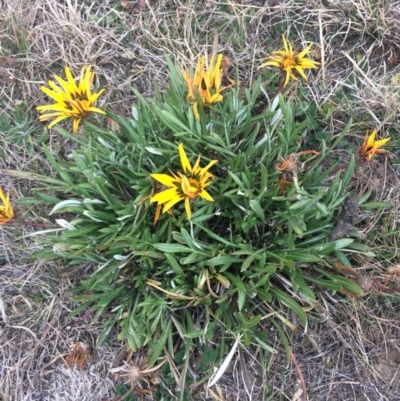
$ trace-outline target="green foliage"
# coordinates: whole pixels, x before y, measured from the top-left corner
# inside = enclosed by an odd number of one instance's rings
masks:
[[[328,162],[330,154],[350,128],[351,121],[333,143],[321,139],[317,150],[303,145],[308,132],[316,128],[316,117],[310,126],[308,115],[315,115],[316,105],[300,103],[300,111],[281,96],[266,100],[269,106],[260,114],[253,115],[252,110],[262,91],[260,80],[243,92],[235,88],[224,94],[224,101],[208,109],[199,106],[200,120],[195,119],[192,108],[186,101],[186,90],[181,75],[168,59],[172,85],[167,93],[158,93],[155,99],[146,99],[136,92],[138,100],[132,107],[132,117],[128,119],[108,113],[119,126],[113,131],[90,124],[86,125],[87,138],[73,136],[58,127],[57,132],[77,142],[67,162],[44,146],[44,151],[59,180],[44,178],[37,193],[46,204],[54,205],[51,214],[56,217],[57,226],[47,232],[43,249],[35,255],[45,259],[62,259],[69,267],[89,261],[93,270],[74,290],[79,307],[71,316],[88,307],[93,309],[97,318],[108,312],[101,343],[116,324],[121,338],[135,351],[146,345],[150,351],[150,366],[167,350],[173,359],[179,357],[174,345],[179,337],[183,341],[184,365],[189,361],[189,347],[199,347],[231,332],[241,335],[244,346],[254,342],[269,352],[276,352],[268,343],[268,337],[258,329],[262,316],[274,311],[273,323],[284,338],[280,322],[290,328],[296,327],[286,317],[288,311],[294,311],[302,327],[308,326],[305,307],[316,303],[315,288],[325,288],[335,292],[346,290],[361,295],[361,290],[351,281],[335,273],[332,267],[337,259],[361,250],[361,245],[350,239],[331,241],[330,234],[355,167],[354,157],[332,180],[328,177],[337,166],[335,162]],[[151,195],[159,190],[149,174],[182,171],[177,146],[182,143],[192,165],[201,153],[201,168],[216,158],[219,162],[210,169],[215,179],[207,189],[215,201],[208,202],[199,197],[191,202],[192,218],[188,221],[182,201],[174,205],[172,215],[164,212],[154,226],[156,206],[150,203]],[[201,369],[209,369],[221,357],[210,349],[201,360]],[[288,159],[293,161],[292,169],[283,171],[276,168]],[[280,180],[284,175],[290,182],[283,189]],[[304,152],[314,150],[314,154]]]
[[[35,118],[25,102],[15,106],[12,110],[12,117],[5,113],[0,115],[0,132],[4,133],[4,142],[10,145],[15,145],[24,149],[27,153],[32,154],[35,152],[35,146],[48,139],[47,138],[47,130],[39,137],[34,135],[42,130],[42,125],[38,123],[35,123]],[[3,157],[7,157],[4,154]]]

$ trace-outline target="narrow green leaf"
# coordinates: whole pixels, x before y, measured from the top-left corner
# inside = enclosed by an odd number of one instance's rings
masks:
[[[363,291],[358,285],[358,284],[351,280],[345,277],[339,276],[338,275],[337,281],[340,283],[349,290],[354,293],[361,297],[364,295],[363,292]]]
[[[224,275],[234,284],[237,289],[243,292],[247,291],[246,290],[246,287],[240,278],[239,278],[231,273],[227,272],[225,272]]]
[[[154,248],[160,251],[168,253],[178,253],[182,252],[183,253],[192,252],[194,251],[190,248],[182,245],[176,244],[172,244],[156,243],[158,244],[153,244]]]
[[[223,265],[227,264],[240,263],[243,261],[241,258],[237,258],[230,256],[225,255],[223,256],[219,256],[212,258],[205,262],[205,265],[210,266],[216,266]]]
[[[252,263],[255,259],[259,257],[260,256],[255,253],[253,253],[253,254],[246,258],[243,262],[241,266],[240,272],[241,271],[242,272],[247,270],[248,268]]]
[[[320,262],[323,260],[319,256],[304,252],[294,251],[290,251],[286,253],[287,257],[295,261],[306,262],[310,262],[308,263],[315,262]]]
[[[183,271],[180,266],[176,260],[171,254],[167,253],[165,253],[165,256],[172,269],[175,273],[175,274],[179,276],[184,277],[184,275]]]
[[[289,365],[291,359],[290,355],[291,351],[289,342],[287,337],[284,331],[279,323],[277,323],[275,319],[271,318],[270,320],[277,330],[284,346],[286,353],[287,365]]]
[[[277,350],[263,341],[258,337],[254,335],[253,337],[256,342],[263,348],[268,352],[272,353],[273,354],[277,353]]]
[[[350,159],[348,166],[344,174],[341,185],[341,191],[344,191],[347,187],[350,181],[353,176],[355,167],[355,159],[354,154],[353,154]]]
[[[343,130],[333,143],[329,148],[327,153],[331,152],[332,150],[336,148],[337,145],[341,142],[344,137],[349,131],[352,125],[352,119],[350,119],[347,124]]]
[[[318,278],[311,276],[305,276],[305,279],[310,282],[318,285],[322,287],[322,288],[326,288],[335,291],[339,291],[342,289],[342,285],[340,283],[330,280],[326,279]]]
[[[206,233],[212,238],[219,242],[231,247],[235,248],[239,247],[231,242],[230,242],[216,234],[212,231],[205,227],[200,225],[200,224],[195,223],[196,225],[197,226]]]
[[[162,333],[160,337],[155,344],[154,348],[152,348],[153,353],[150,359],[148,366],[148,368],[152,367],[159,357],[165,345],[171,330],[172,320],[170,319],[165,320],[167,321],[166,326],[163,328]]]
[[[239,187],[239,188],[244,190],[245,188],[244,184],[239,178],[239,177],[230,171],[228,171],[228,173],[231,177],[236,183]]]
[[[184,337],[187,338],[198,338],[203,336],[204,334],[204,329],[198,329],[200,330],[196,330],[186,333],[184,333]]]
[[[315,268],[315,270],[319,271],[319,272],[327,277],[334,282],[338,283],[344,286],[352,292],[360,296],[363,296],[363,292],[361,288],[353,281],[347,278],[340,275],[334,274],[331,273],[326,271],[319,268]]]
[[[346,238],[345,239],[341,239],[334,241],[335,246],[335,250],[338,250],[344,248],[348,246],[355,241],[353,240],[355,239]]]
[[[258,201],[254,199],[253,198],[250,202],[250,206],[257,216],[258,217],[264,222],[265,220],[265,216],[264,211]]]
[[[305,328],[307,325],[307,317],[305,313],[298,303],[292,299],[289,295],[278,289],[271,287],[270,292],[279,300],[295,313],[296,313]]]
[[[79,212],[83,212],[82,202],[80,200],[74,199],[69,199],[60,202],[56,205],[52,209],[49,214],[52,215],[53,213],[60,212],[70,211]]]
[[[240,312],[243,308],[245,304],[246,298],[246,291],[244,291],[238,290],[238,301],[237,299],[238,305],[238,309]]]
[[[368,210],[382,208],[392,208],[394,207],[394,203],[392,202],[368,202],[370,203],[366,203],[360,206],[360,208]]]

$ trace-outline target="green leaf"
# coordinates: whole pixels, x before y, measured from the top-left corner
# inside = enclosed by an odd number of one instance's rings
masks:
[[[253,338],[258,344],[268,352],[273,353],[271,354],[276,354],[277,352],[277,350],[263,341],[258,337],[255,335],[254,334]]]
[[[152,367],[157,360],[161,354],[168,338],[169,334],[171,330],[172,320],[170,319],[166,319],[166,324],[162,331],[160,338],[157,341],[152,348],[153,353],[150,359],[148,366],[148,368]]]
[[[243,292],[246,292],[246,287],[242,281],[241,279],[229,272],[225,272],[224,275],[234,284],[237,289]]]
[[[291,351],[289,342],[287,337],[285,333],[280,324],[277,323],[275,319],[271,318],[271,321],[273,325],[274,325],[278,332],[284,346],[286,353],[287,361],[287,365],[289,365],[291,359],[290,355]]]
[[[234,263],[241,263],[242,261],[242,259],[240,258],[236,258],[231,256],[227,256],[223,255],[225,256],[219,256],[212,258],[205,262],[205,265],[210,266],[216,266],[228,264],[230,265]]]
[[[258,257],[260,256],[255,253],[253,253],[253,254],[246,258],[243,262],[241,266],[241,267],[240,271],[242,272],[247,270],[250,265],[251,265],[254,260],[260,258]]]
[[[348,166],[344,174],[341,185],[341,190],[343,191],[348,185],[350,181],[353,176],[355,167],[355,159],[354,154],[353,154],[350,159]]]
[[[315,296],[313,292],[310,287],[309,287],[305,281],[305,280],[309,276],[302,276],[301,272],[296,272],[296,274],[292,274],[291,277],[291,281],[297,285],[302,293],[306,297],[307,301],[315,301]]]
[[[258,217],[264,222],[265,220],[265,216],[264,211],[258,201],[254,199],[253,198],[250,202],[250,206],[257,216]]]
[[[320,273],[324,275],[334,282],[341,284],[352,292],[359,296],[363,296],[363,292],[361,288],[353,281],[345,277],[338,275],[333,274],[319,268],[315,268],[315,270],[320,272]]]
[[[345,239],[341,239],[334,241],[335,246],[335,250],[338,250],[346,247],[355,241],[353,240],[355,239],[346,238]]]
[[[154,110],[155,110],[157,114],[170,129],[176,133],[181,132],[179,131],[190,133],[190,128],[188,127],[174,115],[166,110],[163,110],[154,104]]]
[[[342,289],[342,285],[339,283],[335,282],[331,280],[324,279],[311,276],[305,276],[305,279],[310,282],[318,285],[322,287],[322,288],[326,288],[335,291],[339,291]]]
[[[200,330],[195,330],[190,332],[184,333],[184,337],[187,338],[198,338],[203,336],[204,334],[204,329],[198,329]]]
[[[345,135],[349,132],[352,125],[352,119],[350,119],[343,130],[333,143],[329,148],[327,153],[331,152],[332,150],[336,148],[337,145],[341,142]]]
[[[240,189],[244,190],[245,188],[245,187],[244,183],[240,180],[238,176],[230,171],[228,171],[229,176],[234,180],[239,187]]]
[[[240,312],[243,308],[245,304],[246,298],[246,292],[244,291],[238,290],[238,301],[237,299],[238,305],[238,309]]]
[[[339,276],[338,275],[337,281],[353,293],[361,297],[364,295],[363,291],[358,285],[358,284],[351,280],[345,277]]]
[[[291,210],[296,210],[300,209],[303,211],[305,211],[317,205],[318,205],[318,201],[319,201],[321,197],[320,196],[316,196],[318,197],[302,199],[292,204],[289,208]]]
[[[183,271],[178,263],[174,257],[168,253],[166,253],[165,256],[172,269],[175,273],[176,275],[184,277],[184,275]]]
[[[217,241],[224,244],[232,247],[237,248],[237,246],[231,242],[216,234],[212,231],[205,227],[200,225],[201,224],[194,223],[212,238]]]
[[[72,211],[83,212],[82,202],[80,200],[74,199],[69,199],[60,202],[56,205],[54,207],[50,212],[49,214],[51,215],[54,213],[59,212]]]
[[[73,181],[70,175],[65,172],[65,170],[61,168],[58,162],[57,162],[48,148],[45,144],[42,144],[42,146],[43,150],[46,155],[48,161],[51,165],[57,172],[62,179],[64,181],[70,185],[73,185]]]
[[[276,298],[284,304],[295,313],[296,313],[305,328],[307,325],[307,317],[305,313],[301,307],[288,295],[282,291],[276,288],[271,288],[270,291]]]
[[[368,210],[383,208],[392,208],[394,207],[394,203],[392,202],[369,202],[361,205],[360,208]]]
[[[24,171],[14,170],[7,170],[1,169],[0,172],[11,177],[19,178],[22,179],[26,179],[55,185],[56,186],[63,187],[67,187],[66,183],[65,182],[61,180],[55,179],[51,177]]]
[[[182,245],[176,244],[172,244],[156,243],[158,244],[153,244],[153,247],[158,250],[163,252],[170,253],[185,253],[192,252],[194,251],[190,248]]]
[[[290,251],[286,253],[287,257],[295,261],[306,262],[310,263],[315,262],[320,262],[322,261],[321,257],[317,256],[318,255],[313,255],[309,253],[297,251]]]

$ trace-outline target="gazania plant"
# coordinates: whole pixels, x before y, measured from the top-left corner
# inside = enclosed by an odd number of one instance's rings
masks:
[[[108,112],[108,116],[118,124],[120,130],[114,131],[85,122],[84,128],[86,135],[78,138],[57,127],[56,132],[77,142],[77,148],[63,161],[44,146],[48,161],[59,175],[59,179],[43,177],[36,194],[51,208],[52,228],[47,231],[43,248],[35,256],[45,259],[61,259],[67,268],[77,268],[85,262],[91,272],[73,289],[78,308],[69,315],[74,317],[90,307],[95,312],[94,319],[102,318],[104,329],[99,344],[115,329],[120,339],[126,339],[132,351],[147,347],[148,369],[160,363],[165,354],[188,362],[193,349],[203,350],[220,338],[240,338],[243,345],[257,344],[266,352],[276,352],[264,327],[267,322],[276,327],[283,340],[287,330],[307,329],[306,311],[319,305],[315,288],[361,295],[361,288],[334,268],[337,261],[348,266],[353,252],[368,252],[368,248],[350,238],[331,240],[331,233],[355,166],[354,156],[345,170],[339,169],[334,182],[326,179],[337,167],[336,163],[322,164],[350,128],[350,123],[329,147],[323,140],[318,148],[310,148],[303,140],[311,129],[307,117],[294,119],[295,107],[278,95],[259,115],[252,109],[262,96],[260,79],[243,91],[234,86],[225,90],[224,96],[204,113],[205,102],[200,93],[192,94],[188,103],[188,74],[180,72],[168,58],[171,84],[167,91],[150,100],[135,91],[138,100],[132,107],[132,116],[126,118]],[[196,73],[204,79],[206,91],[212,85],[218,93],[219,55],[208,78],[201,64]],[[203,370],[209,370],[225,356],[222,351],[214,361],[204,359]],[[69,79],[64,89],[69,93],[78,90]],[[191,101],[204,102],[197,105],[200,118],[196,118]],[[194,92],[203,88],[198,77],[193,82]],[[55,98],[60,104],[66,99],[59,89]],[[185,372],[180,387],[184,389],[184,378],[194,380]],[[281,181],[283,177],[288,183],[282,192]],[[289,311],[298,317],[294,322]]]

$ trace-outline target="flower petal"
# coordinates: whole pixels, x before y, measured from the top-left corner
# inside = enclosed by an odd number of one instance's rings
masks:
[[[78,87],[77,87],[74,79],[72,76],[70,69],[67,67],[65,67],[65,73],[67,77],[70,89],[70,93],[78,93]]]
[[[1,187],[0,188],[0,198],[4,205],[6,205],[6,204],[8,200],[9,199],[5,199],[7,198],[5,197]]]
[[[53,127],[55,125],[61,121],[67,118],[69,118],[69,116],[66,116],[62,115],[58,117],[49,124],[48,127],[49,128]],[[46,116],[42,116],[40,117],[44,117]]]
[[[183,145],[181,142],[178,147],[179,152],[180,156],[180,159],[182,167],[185,173],[188,171],[188,172],[192,172],[192,168],[190,163],[188,159],[184,150]]]
[[[390,138],[386,138],[375,142],[374,145],[375,148],[379,148],[386,144],[386,143],[390,141],[391,138],[389,137]]]
[[[309,53],[311,49],[312,45],[312,42],[308,47],[298,54],[297,57],[299,59],[303,59],[305,55]]]
[[[203,189],[199,194],[202,198],[208,201],[214,201],[214,200],[208,192]]]
[[[307,77],[304,72],[302,68],[298,66],[295,66],[296,71],[306,80],[304,81],[307,81]]]
[[[151,203],[158,202],[159,204],[163,204],[175,199],[179,199],[176,201],[179,201],[183,197],[178,193],[177,188],[170,188],[168,189],[158,193],[151,198],[150,201]]]
[[[281,66],[281,62],[275,61],[269,61],[265,63],[264,63],[258,67],[260,68],[268,66],[280,67]]]
[[[166,174],[150,174],[150,176],[162,184],[169,187],[176,187],[176,183],[180,181],[176,179],[176,178]]]
[[[76,118],[74,119],[73,120],[73,129],[72,133],[75,134],[77,132],[79,124],[80,124],[81,118]]]
[[[185,200],[185,208],[188,219],[192,218],[191,217],[190,200],[191,199],[187,198]]]
[[[212,160],[207,164],[208,165],[200,169],[200,173],[199,174],[201,179],[205,174],[206,174],[209,168],[210,168],[217,163],[218,163],[218,160]]]
[[[376,130],[373,130],[369,137],[368,136],[367,147],[369,147],[373,146],[375,139],[376,134]]]
[[[169,201],[170,202],[165,203],[163,210],[163,213],[167,212],[170,208],[172,208],[175,204],[184,199],[183,197],[177,194],[177,196]]]

